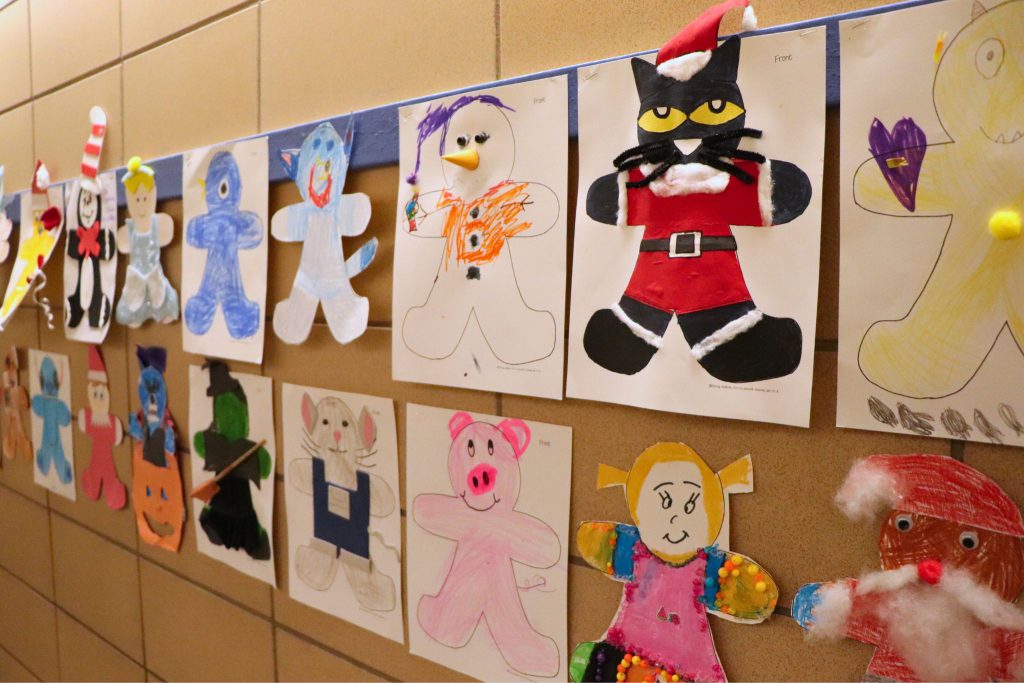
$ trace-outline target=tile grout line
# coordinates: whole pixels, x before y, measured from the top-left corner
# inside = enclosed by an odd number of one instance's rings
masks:
[[[119,31],[120,48],[118,57],[40,92],[35,94],[30,70],[30,88],[32,94],[28,97],[0,110],[1,115],[81,82],[115,66],[122,65],[127,61],[164,46],[167,44],[259,4],[259,0],[250,0],[210,16],[127,53],[123,53],[123,42]],[[30,68],[31,70],[31,30],[29,34],[30,52]],[[31,7],[29,7],[29,15],[31,20]]]
[[[9,649],[0,642],[0,650],[3,650],[10,657],[38,680],[43,680],[43,677],[38,675]]]
[[[334,656],[344,660],[355,666],[384,680],[397,682],[401,680],[377,669],[368,663],[366,663],[342,651],[336,649],[311,637],[307,634],[281,623],[276,623],[277,627],[291,635],[309,644],[321,648]]]
[[[371,665],[310,636],[276,619],[273,598],[271,600],[271,618],[240,602],[175,570],[145,556],[103,533],[91,528],[55,509],[50,509],[52,513],[77,526],[100,537],[126,551],[134,553],[139,563],[145,561],[159,569],[166,571],[175,577],[215,596],[270,624],[272,628],[278,628],[308,643],[316,646],[365,670],[386,680],[393,681],[400,680],[376,669]],[[67,612],[55,601],[41,593],[12,571],[0,565],[1,568],[59,610]],[[0,486],[34,503],[39,503],[1,481]],[[109,643],[105,638],[88,625],[76,618],[75,620],[100,638]],[[142,667],[147,671],[151,671],[147,664]],[[141,565],[139,571],[141,591]],[[145,643],[143,639],[143,651],[145,657]],[[281,590],[274,586],[271,590]]]

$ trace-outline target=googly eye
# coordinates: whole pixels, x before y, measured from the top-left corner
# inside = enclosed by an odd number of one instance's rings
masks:
[[[965,550],[972,551],[977,549],[979,545],[979,538],[977,533],[973,531],[966,531],[961,533],[959,539],[960,544]]]
[[[469,141],[467,136],[459,136],[456,141],[458,146],[461,148],[467,147]]]
[[[467,445],[467,449],[470,457],[474,457],[475,455],[475,445],[473,441],[474,440],[469,440]]]
[[[487,132],[482,132],[475,135],[474,139],[476,143],[481,145],[485,143],[489,140],[490,136]]]
[[[909,532],[913,527],[913,519],[911,515],[907,514],[900,514],[895,517],[894,524],[898,531],[903,532]]]

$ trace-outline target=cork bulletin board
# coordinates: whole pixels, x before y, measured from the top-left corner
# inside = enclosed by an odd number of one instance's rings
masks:
[[[119,167],[133,154],[151,157],[430,93],[655,47],[711,2],[583,0],[452,0],[440,6],[459,18],[466,37],[455,46],[443,39],[452,27],[433,2],[306,2],[299,0],[184,2],[174,9],[138,0],[103,0],[84,18],[84,5],[18,0],[0,9],[0,53],[12,67],[0,79],[0,160],[7,164],[8,192],[26,188],[35,157],[46,159],[58,181],[75,175],[81,147],[77,132],[90,104],[101,103],[112,115],[104,166]],[[644,448],[658,441],[685,441],[716,470],[749,452],[754,460],[755,493],[732,497],[732,537],[737,548],[764,563],[780,585],[780,609],[770,621],[753,627],[712,619],[716,645],[731,680],[860,680],[872,649],[854,642],[810,644],[787,613],[794,591],[805,582],[852,575],[877,566],[876,526],[851,524],[832,504],[832,496],[853,460],[871,453],[931,452],[959,458],[997,480],[1020,505],[1024,503],[1018,451],[1005,447],[835,428],[838,279],[838,107],[827,107],[821,266],[810,429],[671,414],[581,400],[556,401],[391,381],[392,288],[397,165],[352,170],[345,191],[368,193],[374,210],[367,234],[381,241],[376,264],[357,280],[359,292],[370,298],[370,328],[356,343],[339,347],[319,314],[307,344],[288,347],[268,332],[263,366],[231,362],[232,369],[273,377],[276,408],[285,382],[388,397],[396,402],[400,471],[404,478],[406,404],[413,403],[571,425],[574,436],[570,528],[590,519],[629,520],[621,493],[595,488],[598,462],[626,468]],[[113,512],[100,501],[71,503],[33,484],[31,463],[16,459],[0,467],[0,679],[217,680],[459,680],[444,664],[411,656],[406,648],[293,601],[284,590],[271,588],[198,554],[191,514],[179,555],[139,544],[131,512]],[[111,383],[113,414],[128,415],[138,376],[134,345],[167,346],[169,405],[183,442],[188,430],[188,366],[204,359],[182,352],[180,323],[130,330],[115,323],[102,347]],[[87,347],[48,329],[39,308],[27,302],[0,336],[0,347],[21,349],[21,382],[27,386],[28,347],[70,356],[73,412],[86,405]],[[573,554],[569,563],[569,647],[602,634],[617,607],[621,589]],[[756,7],[763,27],[881,5],[871,0],[763,1]],[[268,308],[289,294],[301,246],[272,242],[267,285]],[[282,474],[278,460],[274,540],[279,587],[286,588],[289,573]],[[180,292],[182,205],[176,198],[158,207],[176,219],[176,239],[164,252],[164,271]],[[293,182],[273,182],[269,193],[269,213],[300,200]],[[575,140],[569,151],[569,215],[576,215]],[[337,77],[321,83],[303,71],[309,58]],[[130,442],[114,449],[119,471],[130,472]],[[51,276],[46,292],[52,302],[62,302],[61,278]],[[83,46],[69,36],[79,32],[104,38]],[[87,440],[75,429],[75,453],[86,454]],[[56,253],[46,272],[62,273],[63,255]],[[7,282],[11,266],[0,266],[0,281]],[[278,454],[284,431],[277,416]],[[298,43],[312,52],[299,59]],[[75,458],[79,474],[88,458]]]

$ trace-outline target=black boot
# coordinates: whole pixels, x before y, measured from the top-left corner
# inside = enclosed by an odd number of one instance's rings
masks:
[[[589,321],[584,334],[583,344],[588,355],[594,362],[608,370],[622,374],[631,375],[643,370],[660,347],[660,341],[668,326],[672,315],[623,296],[618,305],[618,311],[603,309],[596,312]]]
[[[72,295],[67,298],[67,308],[66,312],[67,320],[67,326],[73,328],[77,328],[80,324],[85,314],[85,310],[81,305],[81,270],[79,270],[79,276],[75,291]]]
[[[110,299],[103,291],[101,287],[101,266],[100,261],[96,258],[91,258],[93,273],[93,285],[92,296],[88,311],[88,315],[89,325],[94,328],[102,328],[109,319],[111,308]]]
[[[802,349],[802,331],[794,319],[778,318],[758,313],[752,301],[740,303],[678,316],[680,326],[698,361],[707,372],[717,379],[732,383],[743,383],[783,377],[795,371],[800,364]],[[728,330],[730,325],[734,326],[734,331]]]

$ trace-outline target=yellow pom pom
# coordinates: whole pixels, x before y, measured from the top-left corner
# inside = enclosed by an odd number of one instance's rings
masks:
[[[756,565],[752,564],[751,564],[749,565],[748,565],[746,570],[749,575],[753,575],[757,573],[758,569]]]
[[[743,564],[744,560],[741,556],[737,555],[733,555],[731,559],[732,564],[736,566],[739,566]]]
[[[724,568],[720,568],[718,571],[718,576],[722,578],[724,578],[728,575],[728,571]]]
[[[680,680],[680,678],[678,674],[673,674],[670,680],[674,683],[678,683]]]
[[[642,659],[638,656],[634,655],[631,661],[633,665],[639,665]]]
[[[625,681],[626,677],[624,673],[617,673],[616,676],[616,680],[622,682],[620,681]]]
[[[129,159],[127,166],[128,172],[133,173],[137,172],[143,163],[140,156],[134,156]]]
[[[1006,240],[1018,238],[1021,234],[1022,224],[1021,216],[1017,211],[1009,210],[1002,210],[994,213],[990,218],[988,226],[988,230],[993,237],[1000,240]]]
[[[761,581],[755,584],[755,590],[760,593],[764,593],[767,589],[767,585],[765,582]]]
[[[734,569],[731,571],[731,575],[734,577],[738,577],[740,572],[739,571],[738,569]]]

